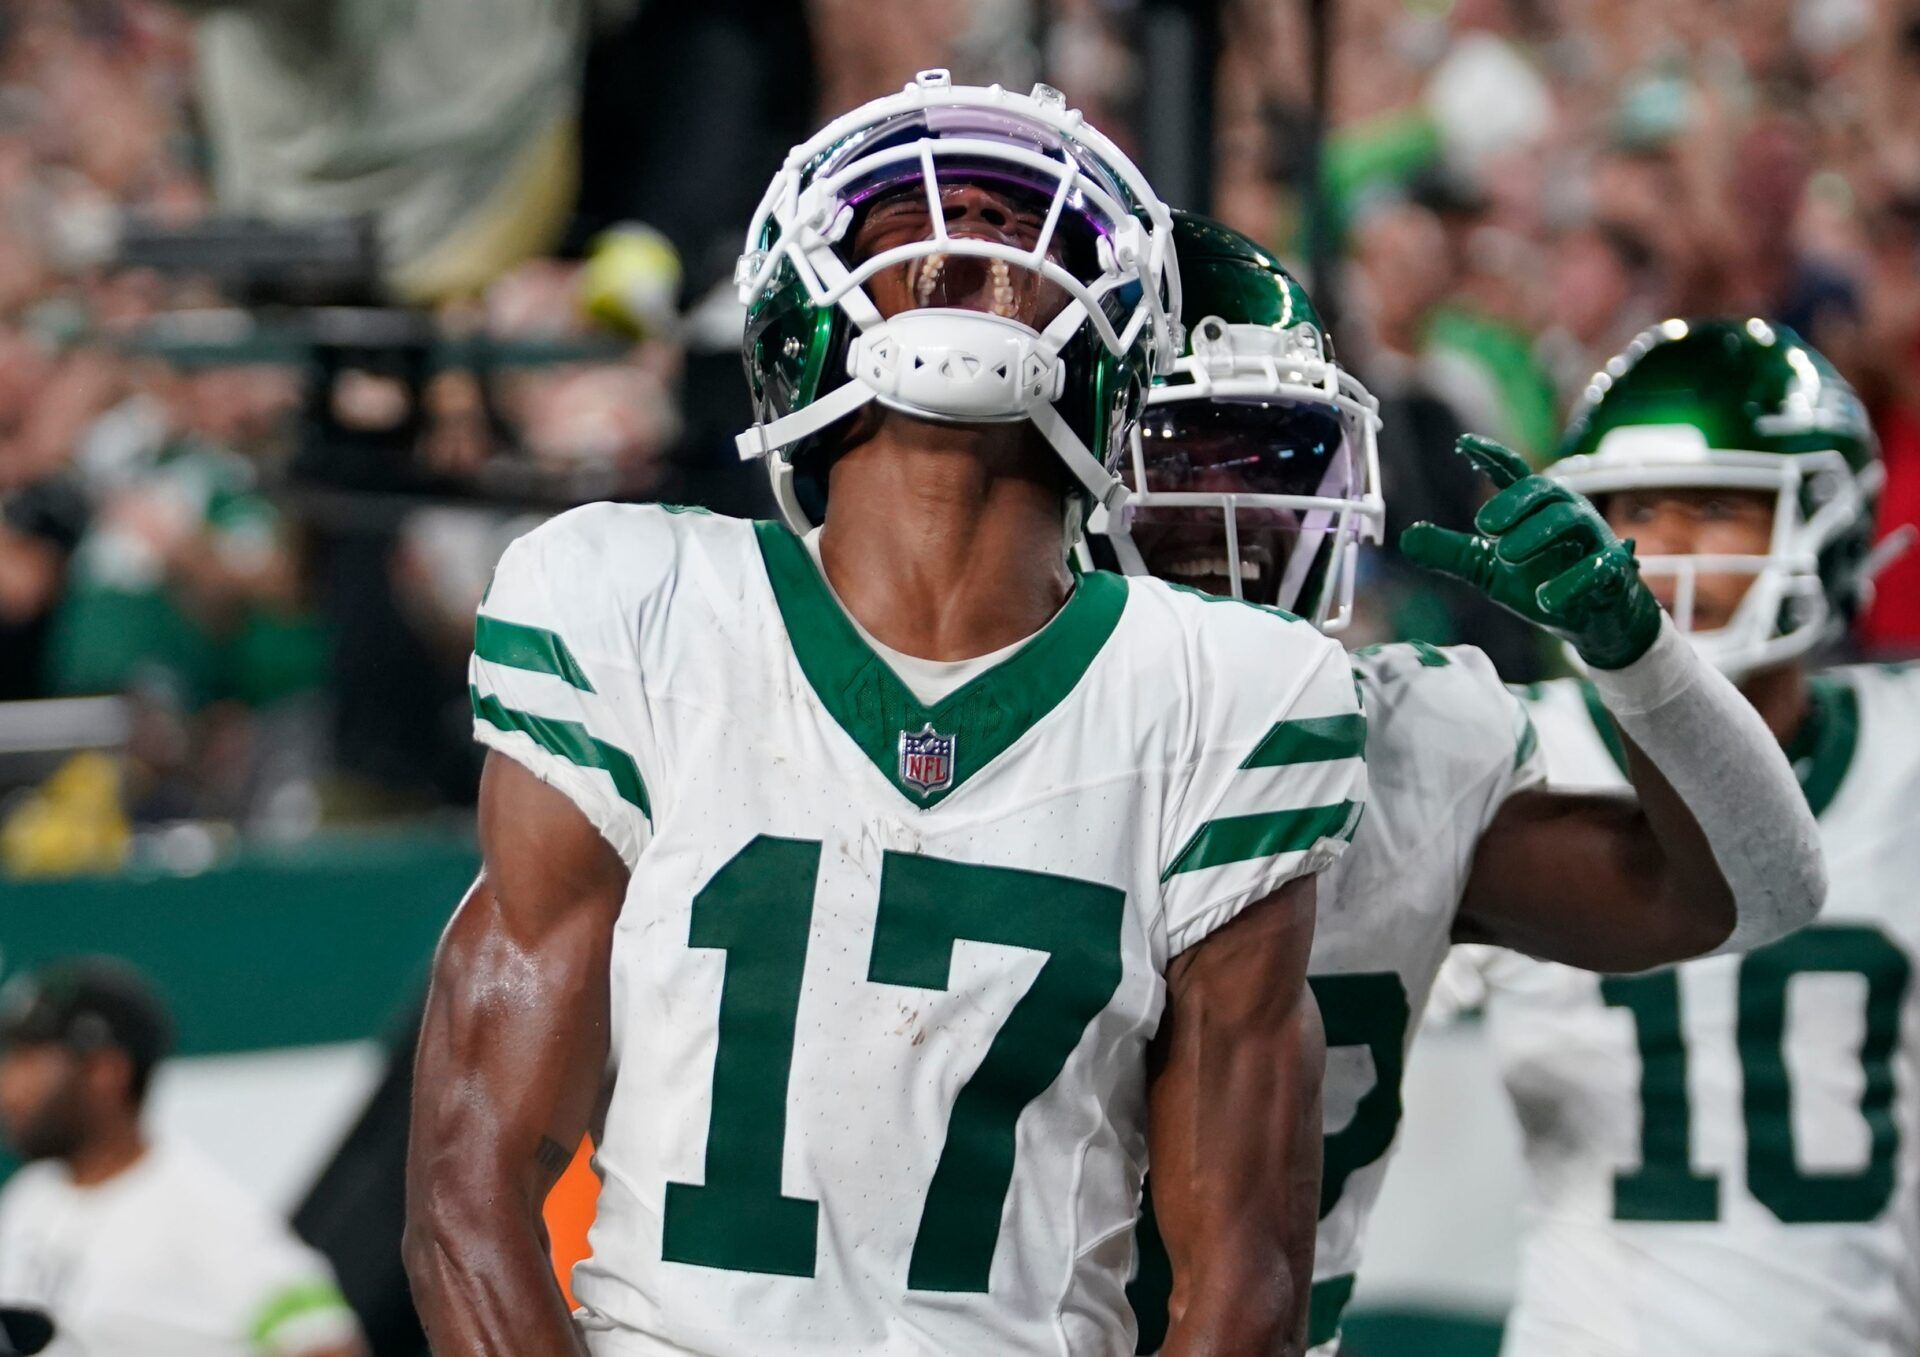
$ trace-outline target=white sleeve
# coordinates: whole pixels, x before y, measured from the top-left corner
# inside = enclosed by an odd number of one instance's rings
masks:
[[[349,1345],[361,1337],[360,1322],[343,1295],[328,1260],[294,1233],[289,1223],[206,1166],[192,1173],[195,1160],[175,1152],[170,1198],[172,1207],[191,1202],[198,1211],[199,1230],[187,1247],[206,1304],[217,1305],[218,1325],[254,1357],[301,1357]]]
[[[39,1292],[28,1283],[27,1265],[24,1261],[27,1245],[28,1217],[32,1211],[31,1200],[39,1166],[30,1164],[16,1171],[0,1189],[0,1304],[32,1302]]]
[[[1591,680],[1612,717],[1653,763],[1692,813],[1733,896],[1736,916],[1733,931],[1713,955],[1741,953],[1771,942],[1811,922],[1824,902],[1827,882],[1817,823],[1781,747],[1755,709],[1724,675],[1706,663],[1664,615],[1658,640],[1641,658],[1621,670],[1592,669]]]
[[[651,835],[651,803],[638,758],[638,742],[619,701],[639,688],[632,648],[620,654],[620,610],[610,589],[597,587],[600,563],[583,561],[562,517],[516,540],[503,556],[476,619],[475,644],[469,672],[475,739],[515,760],[568,797],[631,867]]]
[[[1488,696],[1489,719],[1496,723],[1493,735],[1496,761],[1479,828],[1484,833],[1506,800],[1523,791],[1545,786],[1547,779],[1546,761],[1530,711],[1519,692],[1502,683],[1489,658],[1476,648],[1460,647],[1452,651],[1475,676]]]
[[[1294,878],[1321,872],[1338,858],[1356,829],[1365,801],[1365,720],[1343,649],[1316,634],[1305,647],[1295,635],[1270,665],[1258,654],[1239,656],[1209,675],[1210,726],[1188,792],[1166,826],[1162,906],[1170,956],[1180,953]],[[1305,627],[1268,618],[1266,626]],[[1294,678],[1288,693],[1283,676]]]
[[[306,1268],[262,1289],[248,1330],[252,1348],[257,1357],[299,1357],[340,1349],[361,1338],[360,1322],[339,1289],[326,1262],[315,1253]]]
[[[1545,787],[1547,783],[1546,759],[1529,707],[1519,694],[1509,688],[1507,692],[1513,718],[1514,756],[1500,799],[1504,800],[1519,791]]]
[[[204,1241],[202,1247],[211,1247],[225,1285],[233,1288],[238,1326],[249,1350],[257,1357],[292,1357],[339,1348],[362,1336],[358,1318],[347,1302],[325,1257],[297,1238],[283,1221],[270,1217],[255,1227],[241,1228],[221,1241]]]
[[[1445,805],[1453,833],[1469,848],[1484,834],[1507,799],[1546,781],[1545,758],[1526,703],[1503,683],[1489,657],[1472,646],[1435,647],[1424,643],[1390,643],[1366,648],[1349,657],[1361,685],[1376,753],[1369,768],[1376,781],[1437,808]]]

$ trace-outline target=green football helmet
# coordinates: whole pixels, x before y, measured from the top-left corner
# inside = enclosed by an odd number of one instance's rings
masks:
[[[1170,374],[1153,384],[1125,472],[1130,485],[1131,545],[1115,544],[1121,564],[1239,598],[1283,607],[1333,632],[1351,617],[1358,543],[1382,539],[1385,507],[1379,490],[1377,401],[1334,360],[1331,342],[1307,293],[1269,251],[1239,232],[1197,213],[1174,212],[1174,239],[1182,277],[1189,344]]]
[[[897,93],[853,110],[792,151],[756,210],[734,278],[747,313],[742,349],[757,419],[737,440],[742,458],[764,457],[783,516],[801,531],[824,513],[826,472],[835,450],[827,428],[873,400],[921,419],[952,423],[1033,422],[1082,490],[1073,519],[1120,506],[1127,494],[1115,471],[1152,374],[1168,369],[1178,352],[1179,285],[1169,212],[1131,161],[1046,85],[1028,94],[952,84],[946,71],[927,71]],[[948,232],[944,212],[957,185],[981,185],[1017,204],[1039,236],[1031,247]],[[881,204],[919,199],[927,201],[930,234],[856,259],[850,249],[865,212]],[[1006,312],[998,298],[1045,283],[1065,292],[1065,308],[1039,329]],[[990,309],[936,303],[955,273],[977,278],[990,273],[995,301]],[[889,269],[901,269],[915,305],[884,318],[866,285]]]
[[[1711,662],[1734,678],[1797,657],[1841,634],[1868,594],[1872,507],[1884,475],[1877,441],[1861,401],[1828,360],[1788,328],[1758,319],[1689,321],[1674,319],[1645,330],[1595,375],[1576,406],[1550,475],[1597,502],[1625,490],[1719,488],[1773,492],[1776,498],[1770,549],[1766,555],[1641,556],[1642,576],[1674,578],[1673,620]],[[1727,626],[1704,631],[1692,628],[1695,584],[1702,573],[1751,575],[1754,580]]]

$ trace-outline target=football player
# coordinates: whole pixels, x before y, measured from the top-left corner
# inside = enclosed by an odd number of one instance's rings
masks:
[[[1370,808],[1350,851],[1327,879],[1309,973],[1327,1032],[1325,1151],[1310,1340],[1331,1352],[1400,1119],[1400,1079],[1414,1023],[1453,941],[1491,940],[1594,970],[1638,970],[1702,953],[1752,948],[1813,917],[1822,892],[1812,824],[1778,749],[1732,687],[1697,661],[1634,576],[1631,555],[1583,500],[1534,476],[1506,449],[1469,440],[1464,449],[1505,488],[1480,514],[1481,537],[1424,526],[1409,532],[1409,555],[1468,576],[1534,622],[1570,638],[1630,733],[1630,779],[1641,801],[1546,791],[1529,717],[1477,649],[1394,644],[1360,651],[1352,661],[1368,722]],[[1172,376],[1153,390],[1133,456],[1132,544],[1155,574],[1297,611],[1337,631],[1351,612],[1357,552],[1383,518],[1373,450],[1375,402],[1336,362],[1307,294],[1259,244],[1208,219],[1176,213],[1176,239],[1193,342]],[[1144,1352],[1164,1326],[1166,1281],[1148,1233],[1134,1290]],[[1718,779],[1729,793],[1703,806],[1701,787]],[[1748,839],[1762,827],[1772,838],[1756,861]]]
[[[1827,360],[1786,327],[1753,321],[1668,322],[1639,336],[1589,386],[1550,474],[1600,507],[1612,529],[1639,542],[1643,575],[1697,650],[1735,681],[1790,757],[1825,847],[1832,888],[1818,923],[1744,956],[1720,955],[1649,975],[1600,977],[1499,952],[1474,955],[1490,992],[1488,1031],[1525,1134],[1528,1192],[1518,1296],[1503,1350],[1512,1357],[1896,1357],[1920,1352],[1920,993],[1913,976],[1920,945],[1920,670],[1899,664],[1815,669],[1818,648],[1841,634],[1873,572],[1867,543],[1881,470],[1874,435],[1856,396]],[[1589,685],[1564,680],[1527,691],[1551,785],[1607,792],[1625,787],[1629,755]]]
[[[595,505],[564,514],[511,546],[480,609],[471,675],[477,735],[490,749],[478,813],[485,868],[442,942],[420,1049],[410,1156],[408,1265],[437,1354],[1113,1354],[1134,1342],[1125,1289],[1148,1147],[1162,1181],[1159,1218],[1188,1299],[1167,1350],[1300,1352],[1317,1196],[1321,1037],[1304,981],[1317,875],[1342,852],[1364,804],[1363,725],[1342,651],[1302,621],[1110,574],[1072,575],[1066,553],[1090,507],[1109,514],[1127,493],[1114,471],[1150,375],[1175,359],[1178,292],[1168,213],[1129,161],[1053,92],[957,87],[933,71],[797,147],[763,199],[739,269],[748,371],[760,415],[742,450],[766,458],[790,527],[649,506]],[[603,1190],[570,1317],[544,1255],[540,1198],[590,1128]]]
[[[219,1164],[176,1138],[150,1135],[143,1123],[149,1093],[171,1047],[172,1022],[160,997],[142,975],[112,958],[73,957],[18,976],[0,991],[0,1144],[25,1162],[0,1189],[0,1355],[22,1350],[62,1357],[139,1354],[143,1357],[367,1357],[361,1330],[327,1260],[296,1235],[290,1224],[231,1179]]]

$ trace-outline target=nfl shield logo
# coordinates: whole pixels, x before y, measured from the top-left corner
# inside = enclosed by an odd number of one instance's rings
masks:
[[[899,774],[901,782],[925,796],[947,789],[952,784],[956,737],[938,734],[929,722],[919,733],[902,731],[899,738]]]

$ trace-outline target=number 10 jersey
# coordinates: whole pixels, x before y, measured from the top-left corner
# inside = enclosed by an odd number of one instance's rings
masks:
[[[927,707],[864,644],[799,539],[779,527],[653,507],[600,505],[565,514],[509,548],[479,615],[472,675],[476,736],[568,795],[624,857],[633,874],[613,942],[610,1094],[597,1136],[600,1210],[573,1285],[595,1354],[1108,1354],[1133,1349],[1125,1292],[1144,1156],[1145,1047],[1161,1017],[1167,961],[1291,878],[1325,868],[1353,834],[1364,796],[1364,727],[1343,653],[1288,616],[1106,574],[1087,575],[1054,619],[1011,657]]]
[[[1642,975],[1601,977],[1489,950],[1471,949],[1488,989],[1488,1029],[1527,1140],[1528,1202],[1519,1291],[1504,1350],[1511,1357],[1909,1357],[1920,1350],[1920,990],[1913,971],[1920,954],[1920,669],[1860,665],[1814,678],[1812,712],[1789,753],[1819,824],[1831,884],[1822,917],[1802,931],[1743,956],[1717,956]],[[1535,690],[1531,706],[1552,785],[1568,788],[1623,786],[1620,741],[1588,688],[1560,681]]]

